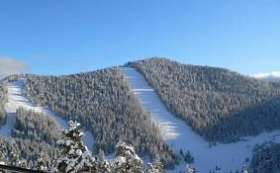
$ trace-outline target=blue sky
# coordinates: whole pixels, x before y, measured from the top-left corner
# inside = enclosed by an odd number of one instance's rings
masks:
[[[0,0],[0,64],[2,71],[21,71],[40,74],[53,74],[58,75],[82,72],[94,70],[115,65],[121,65],[129,61],[147,58],[155,56],[166,57],[187,64],[205,65],[223,67],[245,74],[276,71],[280,71],[280,0],[274,0],[58,0]]]

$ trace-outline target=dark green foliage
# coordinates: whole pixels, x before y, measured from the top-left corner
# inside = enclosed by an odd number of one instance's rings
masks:
[[[272,143],[272,144],[261,146],[256,150],[252,158],[250,166],[254,173],[264,173],[262,172],[269,173],[279,173],[280,171],[280,144],[276,144]]]
[[[187,164],[191,164],[194,163],[194,158],[191,154],[190,151],[186,151],[188,152],[185,154],[184,160]]]
[[[6,83],[2,81],[0,83],[0,125],[3,125],[5,123],[7,116],[5,109],[5,107],[4,106],[7,101],[7,94],[8,92],[7,87],[7,83]]]
[[[145,76],[148,81],[157,92],[170,111],[187,122],[193,129],[207,140],[211,142],[231,142],[239,140],[242,136],[256,135],[264,131],[269,131],[275,129],[280,128],[280,88],[279,83],[271,83],[262,81],[248,77],[239,74],[225,69],[202,66],[198,66],[186,65],[163,58],[152,58],[145,60],[129,63],[127,65],[136,69]]]
[[[106,154],[114,152],[114,147],[119,140],[129,140],[136,149],[141,155],[150,154],[155,156],[157,153],[167,166],[172,166],[176,158],[161,137],[158,129],[153,124],[148,113],[144,111],[139,102],[130,90],[128,84],[119,68],[109,68],[93,72],[65,76],[45,76],[27,75],[27,78],[24,90],[27,97],[31,99],[34,103],[49,107],[54,112],[68,120],[70,119],[79,121],[84,127],[91,130],[95,139],[94,151],[96,155],[101,148]]]
[[[46,153],[45,154],[45,160],[47,165],[51,165],[51,160],[54,160],[54,158],[57,158],[58,150],[54,147],[44,142],[40,142],[32,141],[28,139],[24,140],[25,139],[18,139],[8,138],[8,139],[0,137],[0,153],[3,153],[5,156],[5,160],[6,164],[11,165],[21,164],[19,163],[13,163],[13,159],[14,161],[15,159],[14,155],[18,157],[20,162],[25,161],[28,167],[33,167],[34,162],[39,158],[42,152]]]
[[[18,138],[29,139],[33,141],[37,141],[46,142],[52,145],[54,145],[55,144],[57,140],[61,138],[61,132],[55,121],[46,115],[42,113],[38,113],[33,111],[28,111],[22,108],[19,108],[16,113],[16,120],[14,128],[12,131],[12,137]]]

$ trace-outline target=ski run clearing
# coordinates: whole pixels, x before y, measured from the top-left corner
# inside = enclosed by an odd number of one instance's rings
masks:
[[[185,153],[189,150],[196,161],[191,167],[195,167],[198,172],[205,173],[212,169],[213,171],[217,165],[221,170],[221,172],[226,172],[240,170],[245,160],[248,158],[250,159],[253,153],[253,149],[256,144],[260,144],[271,141],[280,142],[280,129],[271,133],[263,133],[255,137],[248,137],[237,143],[225,144],[216,144],[215,146],[211,146],[200,136],[193,132],[191,128],[184,122],[169,112],[156,93],[153,88],[151,88],[143,76],[133,68],[123,67],[122,70],[129,83],[131,88],[145,109],[151,113],[151,117],[156,126],[160,129],[161,134],[163,138],[173,150],[174,152],[179,153],[181,148]],[[184,169],[185,165],[182,163],[176,167],[177,171],[169,171],[172,172],[177,172]]]
[[[67,121],[66,121],[51,111],[47,108],[44,108],[40,106],[37,106],[31,103],[27,98],[23,96],[22,89],[24,85],[25,79],[21,79],[16,81],[8,83],[8,101],[5,105],[5,109],[7,113],[7,119],[6,124],[2,126],[0,131],[0,135],[6,137],[10,137],[11,135],[12,128],[14,127],[15,123],[15,118],[16,110],[20,107],[22,107],[28,110],[32,110],[36,112],[43,113],[52,118],[57,124],[61,129],[66,129],[68,128]],[[93,142],[94,142],[92,134],[89,131],[85,131],[84,134],[83,140],[88,149],[92,151],[93,147]]]

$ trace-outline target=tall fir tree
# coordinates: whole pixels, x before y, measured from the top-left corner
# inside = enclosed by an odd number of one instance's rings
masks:
[[[116,159],[113,165],[113,167],[114,167],[112,172],[115,173],[128,173],[126,172],[135,173],[144,173],[143,168],[143,162],[136,153],[132,145],[131,145],[126,142],[120,141],[116,146]]]
[[[145,172],[146,173],[162,173],[164,172],[163,168],[163,164],[162,163],[158,157],[156,157],[156,158],[152,163],[148,163],[148,167]]]
[[[97,172],[96,171],[97,164],[95,159],[93,158],[91,153],[84,144],[83,145],[82,138],[83,134],[80,129],[81,127],[79,123],[71,121],[68,122],[69,127],[70,128],[63,131],[64,139],[58,141],[57,143],[61,150],[61,153],[62,157],[57,160],[56,163],[56,172],[65,173],[75,173],[85,171]]]
[[[112,166],[110,162],[109,162],[105,159],[105,155],[103,150],[100,150],[98,156],[97,169],[97,173],[111,173]]]

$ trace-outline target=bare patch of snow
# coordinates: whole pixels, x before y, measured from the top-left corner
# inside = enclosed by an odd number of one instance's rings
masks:
[[[280,78],[280,71],[272,71],[274,72],[266,73],[259,73],[252,75],[253,77],[258,78],[266,78],[271,77]]]
[[[93,148],[94,140],[92,133],[89,131],[85,131],[82,139],[84,143],[91,152],[93,152]]]
[[[193,166],[200,172],[207,172],[211,169],[213,170],[216,166],[220,167],[222,172],[225,172],[240,170],[244,162],[247,158],[251,158],[254,146],[257,144],[261,144],[269,141],[280,142],[280,130],[277,130],[270,133],[263,133],[255,137],[248,137],[243,140],[236,143],[224,144],[216,144],[215,146],[211,146],[199,135],[192,131],[191,127],[171,113],[167,109],[151,86],[150,87],[145,78],[138,72],[132,68],[123,67],[122,70],[131,87],[132,90],[146,110],[147,110],[151,113],[151,117],[154,123],[159,128],[163,138],[173,150],[174,152],[179,153],[181,148],[185,153],[189,150],[195,159]],[[177,171],[185,169],[185,164],[181,163],[177,168]]]
[[[280,71],[274,71],[270,73],[259,73],[251,75],[253,77],[257,79],[258,79],[266,81],[279,82],[280,80]]]

